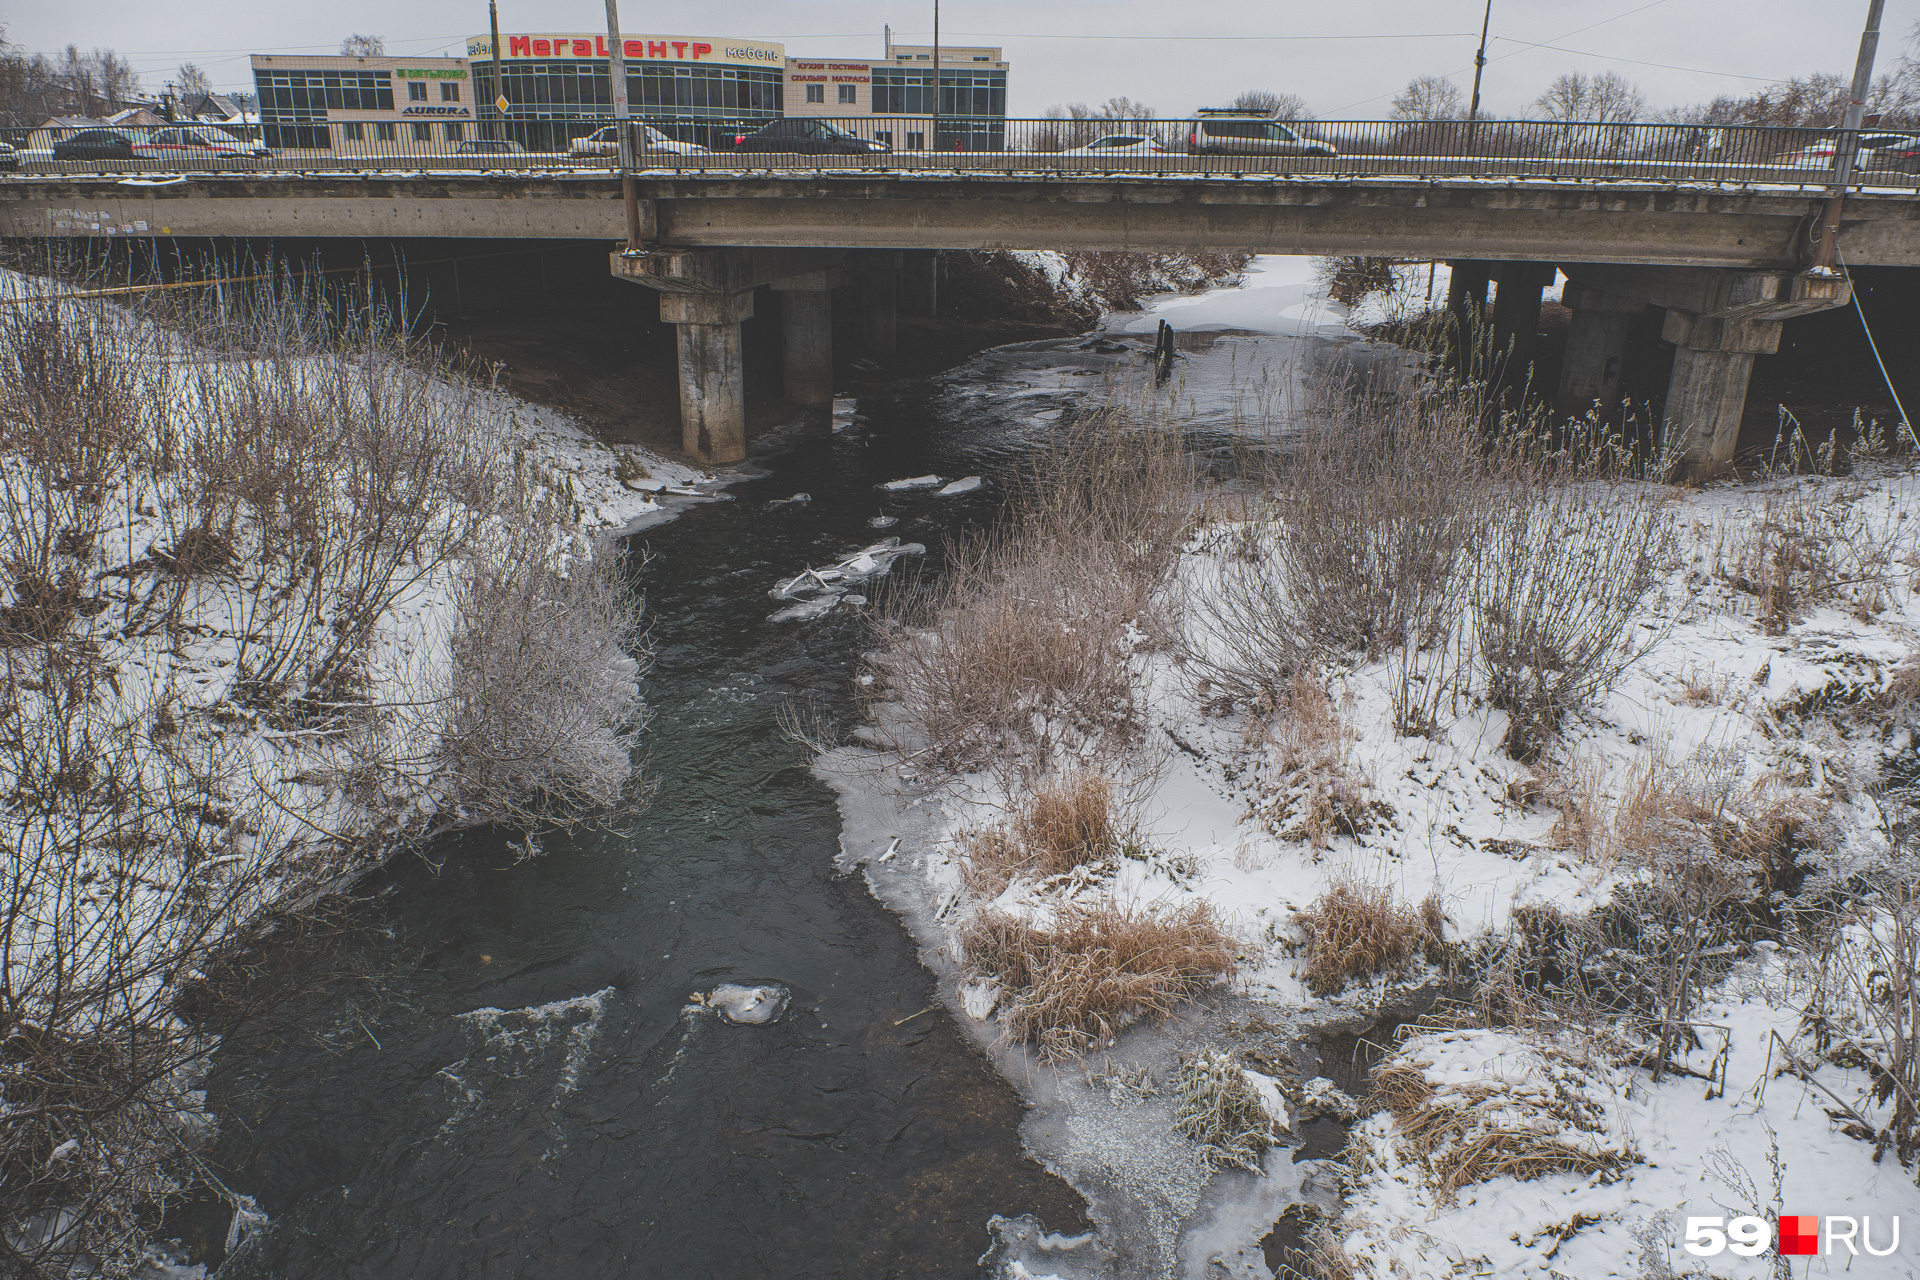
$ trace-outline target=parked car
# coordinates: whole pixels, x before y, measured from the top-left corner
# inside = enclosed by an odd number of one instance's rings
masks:
[[[454,154],[465,155],[521,155],[528,154],[526,148],[517,142],[509,140],[485,139],[474,139],[461,142],[454,149]]]
[[[17,170],[21,164],[21,158],[18,150],[11,144],[0,142],[0,170]]]
[[[135,141],[136,155],[142,158],[165,159],[177,157],[207,158],[212,157],[267,157],[273,153],[263,144],[241,139],[211,125],[189,125],[156,129],[144,142]]]
[[[138,158],[135,145],[144,145],[144,136],[125,130],[100,128],[80,130],[54,143],[51,158],[56,161],[130,161]]]
[[[618,126],[608,126],[592,134],[573,139],[570,145],[570,154],[577,156],[616,156],[618,152]],[[679,155],[706,154],[708,149],[697,144],[676,140],[649,125],[641,125],[640,130],[644,149],[649,152]]]
[[[1920,136],[1901,133],[1861,133],[1858,139],[1854,165],[1857,170],[1892,169],[1911,173],[1920,172]],[[1769,163],[1776,167],[1826,169],[1835,167],[1839,141],[1835,138],[1825,138],[1806,147],[1773,156]]]
[[[1291,127],[1261,113],[1221,109],[1202,109],[1190,131],[1187,149],[1194,154],[1242,155],[1337,155],[1337,150],[1331,144],[1303,135]]]
[[[840,154],[860,155],[882,153],[892,150],[888,144],[862,138],[821,120],[789,117],[775,120],[754,133],[735,135],[734,146],[737,151],[763,153]]]
[[[1118,134],[1100,137],[1083,146],[1067,150],[1060,154],[1080,156],[1150,155],[1164,154],[1165,148],[1149,137],[1135,134]]]

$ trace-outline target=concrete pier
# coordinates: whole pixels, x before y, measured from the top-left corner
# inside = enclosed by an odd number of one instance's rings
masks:
[[[941,267],[941,250],[913,250],[905,252],[901,271],[900,308],[904,314],[918,318],[937,318],[939,311],[939,279]]]
[[[1542,290],[1555,279],[1555,267],[1550,263],[1501,262],[1495,266],[1492,275],[1497,287],[1491,323],[1493,377],[1504,386],[1517,387],[1524,385],[1529,378],[1540,320]]]
[[[789,400],[802,405],[825,405],[833,399],[832,289],[841,282],[838,269],[808,273],[774,283],[773,290],[779,294],[782,319],[784,393]]]
[[[861,254],[857,260],[860,281],[863,346],[868,354],[879,356],[892,356],[897,348],[897,319],[901,253],[897,251],[874,251]]]
[[[1556,402],[1562,412],[1579,416],[1597,407],[1601,415],[1611,414],[1622,403],[1626,354],[1633,318],[1647,309],[1644,302],[1607,293],[1569,281],[1563,300],[1572,313]]]
[[[753,315],[753,291],[747,290],[728,294],[660,293],[661,320],[675,326],[683,449],[702,462],[720,464],[742,461],[746,451],[746,405],[740,324]]]

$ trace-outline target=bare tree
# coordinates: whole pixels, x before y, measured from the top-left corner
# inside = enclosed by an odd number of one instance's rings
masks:
[[[1238,95],[1229,105],[1235,109],[1257,111],[1285,120],[1312,120],[1317,117],[1302,97],[1292,93],[1280,93],[1264,90],[1248,90]]]
[[[342,40],[340,47],[340,55],[350,57],[376,57],[384,55],[384,37],[377,35],[369,35],[354,33]]]
[[[1391,119],[1411,121],[1450,120],[1463,118],[1464,102],[1460,89],[1445,77],[1422,75],[1411,79],[1403,90],[1392,99]]]
[[[180,64],[175,79],[175,87],[181,99],[188,102],[213,93],[213,85],[205,71],[192,62]]]
[[[1098,108],[1095,114],[1097,118],[1109,120],[1149,120],[1154,118],[1156,113],[1153,108],[1124,96],[1110,98]]]
[[[1549,120],[1565,122],[1600,123],[1626,123],[1642,118],[1646,113],[1646,102],[1643,94],[1634,83],[1611,71],[1590,77],[1581,72],[1575,71],[1558,76],[1534,104]]]

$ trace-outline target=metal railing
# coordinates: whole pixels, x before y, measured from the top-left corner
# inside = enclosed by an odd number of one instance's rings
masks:
[[[644,174],[802,172],[810,174],[948,172],[1045,176],[1064,173],[1156,177],[1268,177],[1329,180],[1377,177],[1519,181],[1590,180],[1748,184],[1827,190],[1832,185],[1839,131],[1707,125],[1506,121],[1325,121],[1262,125],[1236,120],[1073,121],[1052,119],[940,118],[937,135],[927,117],[866,116],[827,118],[785,117],[778,121],[661,116],[636,118],[635,171]],[[0,132],[15,149],[8,172],[24,174],[371,171],[616,172],[617,146],[590,137],[612,122],[590,118],[562,121],[482,121],[465,124],[453,138],[438,124],[422,139],[407,126],[327,126],[328,146],[272,147],[284,135],[269,127],[265,144],[236,139],[234,155],[158,144],[162,129],[116,129],[131,141],[131,155],[74,154],[74,139],[55,139],[45,130]],[[1920,134],[1911,141],[1862,148],[1850,189],[1920,188]],[[796,124],[816,131],[810,138],[787,135]],[[317,142],[323,135],[312,128],[300,138]],[[1869,143],[1889,134],[1862,130]]]

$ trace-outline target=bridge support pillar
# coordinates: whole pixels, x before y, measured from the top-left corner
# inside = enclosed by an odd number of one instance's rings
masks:
[[[1756,319],[1734,320],[1694,316],[1678,310],[1668,310],[1662,336],[1677,346],[1666,397],[1667,447],[1675,472],[1688,477],[1707,477],[1726,470],[1732,463],[1755,355],[1776,352],[1782,327],[1780,321]]]
[[[841,282],[838,268],[777,280],[772,287],[780,296],[782,315],[784,393],[789,400],[802,405],[828,405],[833,397],[832,342],[832,289]]]
[[[936,318],[938,314],[938,297],[941,250],[915,250],[906,253],[902,271],[900,305],[907,315],[923,318]]]
[[[1457,260],[1449,263],[1450,271],[1447,306],[1454,330],[1453,364],[1457,372],[1465,373],[1473,370],[1475,349],[1484,326],[1488,287],[1494,263],[1481,260]]]
[[[1564,302],[1573,311],[1556,402],[1563,413],[1583,414],[1596,406],[1603,415],[1612,413],[1622,401],[1623,368],[1633,317],[1647,309],[1644,302],[1568,282]]]
[[[1555,267],[1550,263],[1498,262],[1492,273],[1497,289],[1492,321],[1493,360],[1496,379],[1504,385],[1518,386],[1529,376],[1540,318],[1542,290],[1555,279]]]
[[[746,449],[746,405],[742,351],[741,323],[753,315],[753,293],[751,289],[732,293],[660,293],[661,320],[675,327],[684,450],[705,463],[729,463],[744,460]]]
[[[891,356],[896,352],[897,317],[901,251],[872,251],[862,255],[859,264],[862,300],[862,330],[865,348],[870,355]]]

